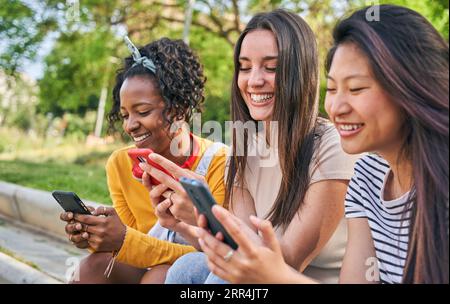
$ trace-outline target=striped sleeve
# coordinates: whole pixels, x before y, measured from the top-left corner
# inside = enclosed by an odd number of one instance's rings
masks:
[[[366,208],[365,208],[363,203],[363,199],[361,195],[361,190],[357,180],[358,180],[356,175],[352,177],[349,183],[345,199],[345,214],[346,218],[367,218],[366,212]]]

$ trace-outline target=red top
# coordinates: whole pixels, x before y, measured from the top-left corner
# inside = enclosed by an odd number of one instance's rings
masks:
[[[199,144],[195,138],[192,133],[190,133],[190,137],[192,142],[193,147],[192,149],[192,153],[183,165],[181,165],[181,168],[187,169],[191,169],[198,157],[200,146],[199,148]]]

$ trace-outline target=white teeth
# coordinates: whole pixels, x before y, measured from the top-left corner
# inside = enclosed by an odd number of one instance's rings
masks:
[[[352,131],[357,129],[361,127],[363,125],[361,124],[353,124],[351,125],[340,125],[339,128],[344,131]]]
[[[270,99],[275,95],[272,94],[250,94],[251,99],[255,102],[257,103],[261,103],[265,102]]]
[[[149,137],[150,135],[150,133],[146,133],[148,134],[145,134],[141,136],[137,137],[133,137],[133,140],[136,142],[142,141]]]

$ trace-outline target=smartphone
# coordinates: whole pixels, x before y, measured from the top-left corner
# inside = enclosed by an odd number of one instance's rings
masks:
[[[217,204],[214,198],[209,190],[203,183],[196,180],[182,177],[179,181],[193,202],[197,209],[200,214],[204,214],[208,221],[208,227],[211,231],[214,236],[219,232],[223,233],[225,243],[235,250],[239,247],[238,246],[228,233],[223,226],[217,219],[212,212],[212,207]]]
[[[52,195],[55,199],[61,206],[66,212],[71,212],[75,214],[80,214],[91,215],[91,212],[89,210],[77,195],[73,192],[68,192],[56,190],[52,192]]]
[[[147,163],[153,167],[163,172],[171,177],[175,179],[170,173],[158,164],[150,160],[148,157],[153,151],[150,149],[131,149],[127,151],[129,156],[132,160],[133,165],[132,170],[132,174],[135,179],[141,180],[144,172],[139,166],[139,163]],[[150,175],[150,180],[153,185],[159,185],[160,183],[158,180],[151,176]]]

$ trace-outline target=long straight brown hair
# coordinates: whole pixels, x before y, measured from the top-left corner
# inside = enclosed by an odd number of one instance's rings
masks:
[[[374,8],[379,10],[380,21],[371,22],[367,21],[368,8],[361,9],[337,25],[334,31],[334,46],[329,53],[326,66],[328,72],[337,47],[344,43],[354,43],[367,57],[377,80],[395,103],[400,107],[406,116],[404,128],[405,132],[403,147],[400,157],[405,157],[411,162],[413,169],[413,189],[410,193],[410,203],[403,214],[405,219],[407,209],[412,210],[410,226],[408,254],[404,272],[403,283],[449,283],[449,229],[448,225],[449,207],[449,51],[447,43],[426,19],[416,12],[406,8],[392,5],[382,5]]]
[[[317,121],[318,105],[318,88],[319,84],[318,69],[318,57],[317,46],[314,34],[309,26],[300,16],[284,10],[279,9],[271,12],[255,15],[250,21],[238,40],[235,48],[234,57],[235,70],[232,86],[232,92],[231,113],[233,122],[254,122],[242,97],[238,85],[238,81],[240,64],[239,59],[242,42],[249,32],[260,29],[271,31],[275,36],[278,48],[278,61],[275,80],[275,100],[274,111],[272,120],[278,122],[278,149],[279,161],[282,173],[281,185],[274,205],[268,216],[274,226],[280,226],[285,229],[301,207],[310,181],[309,170],[315,147],[315,137]],[[236,184],[242,184],[247,161],[248,131],[244,135],[244,156],[237,156],[236,130],[233,130],[233,155],[230,162],[226,186],[226,202],[230,202],[233,194],[233,188]]]

